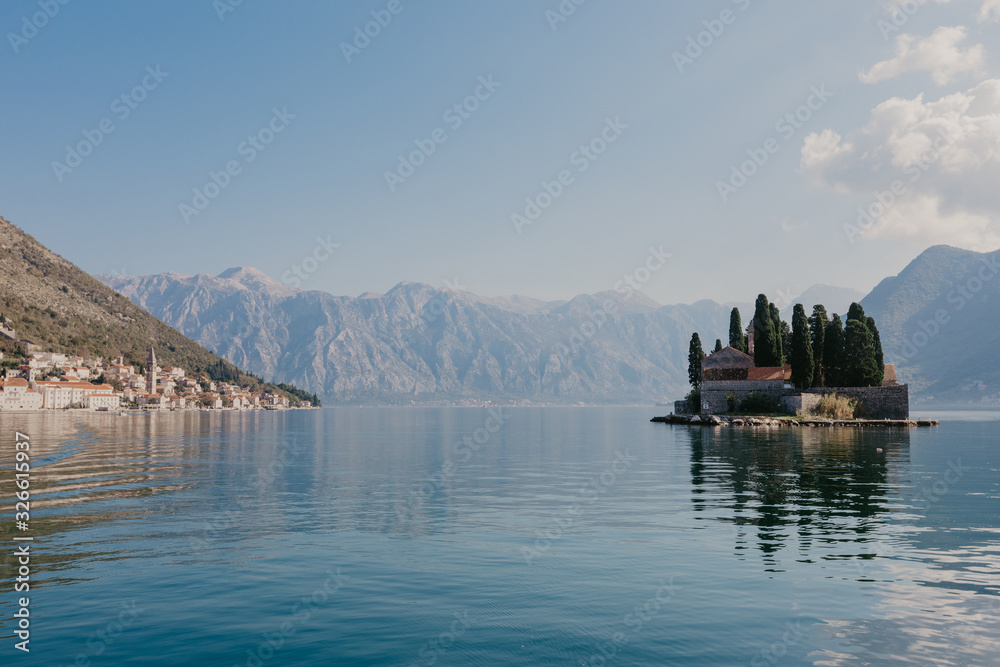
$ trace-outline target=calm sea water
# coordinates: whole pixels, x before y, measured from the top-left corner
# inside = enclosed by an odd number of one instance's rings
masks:
[[[482,409],[328,409],[311,412],[121,416],[28,415],[0,417],[0,534],[4,555],[0,586],[0,663],[7,665],[993,665],[1000,663],[1000,426],[994,415],[944,415],[941,428],[913,430],[701,430],[647,423],[656,408],[556,409],[504,409],[499,419]],[[15,429],[31,435],[33,461],[31,655],[14,650],[13,530],[13,445]]]

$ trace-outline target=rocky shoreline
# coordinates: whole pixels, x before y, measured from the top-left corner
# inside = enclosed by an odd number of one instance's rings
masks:
[[[796,428],[839,427],[865,428],[870,427],[894,427],[901,428],[924,427],[935,427],[940,425],[939,420],[868,420],[862,419],[852,420],[802,419],[791,418],[742,416],[722,417],[715,415],[671,415],[653,418],[649,421],[657,423],[710,427],[747,427]]]

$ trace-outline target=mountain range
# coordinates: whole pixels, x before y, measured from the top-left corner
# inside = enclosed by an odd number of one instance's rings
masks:
[[[1000,343],[1000,252],[977,253],[946,246],[935,246],[922,253],[897,276],[886,278],[861,302],[867,313],[877,319],[887,360],[895,362],[916,396],[925,400],[997,404],[1000,393],[1000,359],[996,352]]]
[[[252,268],[233,268],[217,276],[166,274],[136,277],[100,275],[99,279],[160,319],[237,364],[262,375],[293,383],[338,403],[400,403],[461,400],[548,403],[643,403],[683,396],[687,386],[687,353],[691,332],[698,331],[709,352],[716,338],[727,339],[731,307],[739,306],[745,324],[753,314],[751,304],[722,304],[711,301],[663,306],[635,292],[582,295],[568,301],[543,301],[521,296],[492,298],[415,283],[401,283],[383,295],[369,292],[355,298],[294,289]],[[962,308],[948,302],[949,293],[968,281],[989,256],[939,245],[924,252],[898,276],[886,279],[861,302],[879,323],[888,362],[894,362],[916,395],[944,400],[980,400],[1000,392],[1000,363],[984,353],[996,339],[998,280],[988,283]],[[863,294],[849,289],[817,285],[790,303],[824,303],[830,312],[843,312]],[[921,330],[921,324],[945,308],[952,319],[913,354],[904,344]]]
[[[692,329],[721,330],[728,325],[729,312],[711,301],[664,308],[638,293],[583,295],[568,301],[547,302],[525,297],[486,298],[462,291],[445,290],[418,283],[401,283],[385,294],[367,293],[355,298],[292,289],[251,268],[237,268],[215,276],[166,274],[140,277],[98,276],[101,280],[159,318],[241,366],[306,387],[332,401],[382,403],[463,399],[571,403],[580,402],[643,402],[676,394],[685,384],[687,345]]]

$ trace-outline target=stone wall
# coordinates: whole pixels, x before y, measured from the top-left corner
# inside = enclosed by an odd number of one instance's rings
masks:
[[[864,404],[866,410],[865,417],[869,419],[909,419],[909,403],[908,384],[877,387],[819,388],[810,389],[806,393],[820,396],[835,393],[839,396],[843,396],[855,399]]]
[[[679,400],[674,402],[674,414],[679,415],[691,415],[692,413],[689,404],[687,400]]]
[[[783,412],[790,415],[795,415],[802,409],[810,411],[814,411],[822,396],[819,394],[794,394],[781,397],[781,403]]]
[[[742,381],[706,381],[702,383],[702,391],[748,391],[767,391],[784,390],[784,382],[781,380],[744,380]]]
[[[777,402],[792,391],[785,389],[783,381],[764,380],[760,381],[712,381],[703,383],[701,397],[703,414],[725,414],[729,412],[729,404],[728,397],[733,394],[739,402],[745,399],[752,393],[765,395]]]
[[[725,414],[729,412],[728,396],[734,396],[739,401],[746,399],[751,393],[762,394],[780,403],[783,412],[793,415],[800,409],[813,410],[822,396],[833,393],[857,400],[865,405],[865,418],[876,420],[909,420],[909,402],[908,385],[893,385],[878,387],[813,388],[801,393],[792,389],[786,389],[783,381],[705,381],[701,390],[702,414]],[[681,411],[681,402],[687,409],[686,400],[675,403],[675,414],[689,414]]]

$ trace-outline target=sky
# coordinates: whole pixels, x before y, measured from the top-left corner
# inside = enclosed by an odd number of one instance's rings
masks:
[[[0,115],[0,215],[88,272],[133,275],[168,272],[217,274],[233,266],[252,266],[297,287],[353,296],[411,280],[493,296],[515,294],[553,300],[609,290],[629,275],[658,303],[752,301],[757,292],[795,294],[816,283],[869,290],[933,244],[944,243],[982,252],[1000,248],[1000,0],[777,2],[738,0],[685,3],[652,0],[509,0],[502,2],[391,0],[346,2],[6,0],[0,7],[0,84],[7,94]]]

